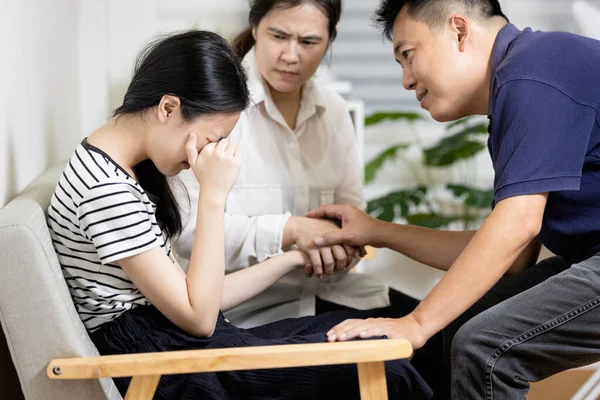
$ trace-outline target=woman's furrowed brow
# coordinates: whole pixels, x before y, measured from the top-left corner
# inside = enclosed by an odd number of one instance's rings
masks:
[[[268,27],[267,30],[278,35],[286,37],[286,38],[292,36],[292,34],[286,32],[280,29],[272,27]],[[299,36],[298,39],[301,40],[322,41],[323,39],[321,36],[317,35],[308,35],[304,36]]]

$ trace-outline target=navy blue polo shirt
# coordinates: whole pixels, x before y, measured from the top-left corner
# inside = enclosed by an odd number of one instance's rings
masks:
[[[490,133],[488,144],[495,172],[494,189],[494,204],[504,199],[515,196],[549,192],[539,239],[548,249],[573,263],[589,258],[600,251],[600,41],[562,32],[543,32],[526,29],[521,31],[510,23],[500,31],[493,47],[489,109]]]

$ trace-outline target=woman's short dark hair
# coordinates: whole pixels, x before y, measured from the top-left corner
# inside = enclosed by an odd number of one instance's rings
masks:
[[[329,20],[328,32],[330,41],[334,40],[337,34],[337,27],[341,14],[341,0],[251,0],[250,4],[249,23],[250,27],[239,34],[233,41],[233,46],[238,55],[243,58],[254,45],[255,41],[252,35],[252,28],[257,27],[264,16],[273,9],[279,9],[292,8],[306,4],[312,4],[323,10],[327,16]]]
[[[246,82],[246,75],[238,57],[225,40],[215,33],[204,31],[189,31],[160,38],[150,43],[140,52],[135,65],[133,77],[124,97],[123,104],[112,113],[115,118],[121,115],[139,113],[158,105],[164,95],[173,95],[180,99],[182,116],[187,121],[193,121],[202,115],[237,113],[243,111],[249,104],[249,93]],[[140,184],[145,190],[159,197],[156,216],[169,238],[178,235],[183,227],[180,211],[166,177],[158,170],[152,161],[148,159],[136,165],[134,169]]]
[[[394,23],[402,8],[407,7],[408,15],[417,20],[426,22],[433,28],[438,28],[442,26],[446,18],[450,13],[458,11],[465,12],[481,20],[485,20],[495,16],[500,16],[509,21],[502,11],[498,0],[382,0],[373,18],[374,24],[381,29],[383,37],[391,40]]]

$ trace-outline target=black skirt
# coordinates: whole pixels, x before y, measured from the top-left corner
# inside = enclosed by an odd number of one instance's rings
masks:
[[[90,335],[101,355],[124,354],[185,350],[326,342],[326,331],[347,318],[394,317],[389,309],[377,311],[342,311],[323,314],[318,316],[283,320],[251,329],[240,329],[227,322],[220,312],[214,335],[209,338],[199,338],[191,335],[177,327],[152,306],[140,306],[107,323]],[[351,400],[360,398],[356,365],[326,366],[170,375],[162,375],[154,398],[167,400],[192,399],[236,400],[240,399],[322,399],[333,400],[338,399]],[[385,362],[389,399],[429,399],[433,397],[431,391],[407,359]],[[126,392],[131,378],[114,378],[115,383],[122,395]]]

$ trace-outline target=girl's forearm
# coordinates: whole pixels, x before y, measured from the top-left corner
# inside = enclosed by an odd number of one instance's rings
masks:
[[[298,250],[293,250],[272,258],[248,268],[226,275],[224,281],[224,285],[221,308],[224,311],[231,309],[257,295],[272,285],[288,273],[300,267],[304,266],[306,262],[304,253]]]
[[[221,304],[223,290],[224,270],[224,208],[225,202],[206,195],[201,194],[198,203],[197,223],[196,230],[189,268],[186,280],[190,304],[197,316],[210,331],[214,329]]]

